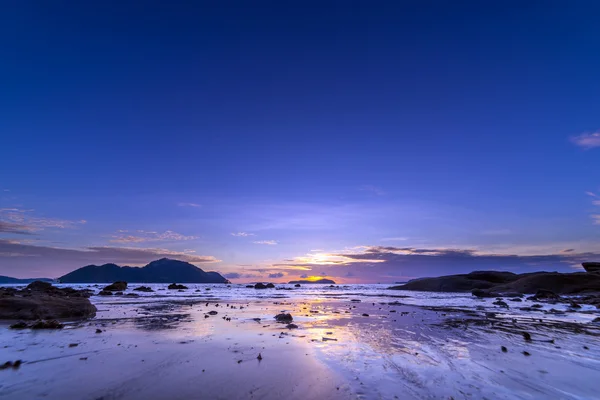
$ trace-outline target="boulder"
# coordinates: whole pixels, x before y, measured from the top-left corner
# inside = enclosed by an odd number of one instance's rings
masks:
[[[266,288],[275,288],[275,285],[272,283],[268,283],[266,286]]]
[[[296,284],[293,286],[297,288],[301,287],[301,284]]]
[[[171,290],[184,290],[188,289],[188,287],[184,285],[173,283],[169,285],[168,284],[168,289]]]
[[[34,281],[27,286],[27,289],[34,291],[48,291],[52,289],[53,288],[52,284],[48,282],[38,281]]]
[[[132,289],[135,291],[149,292],[153,292],[155,291],[151,288],[146,286],[139,286],[139,287]]]
[[[123,291],[127,289],[127,282],[121,281],[117,281],[110,285],[107,286],[102,290],[107,291]]]
[[[265,284],[261,283],[257,283],[254,285],[254,289],[265,289],[268,287]]]
[[[97,309],[89,300],[89,291],[85,290],[81,291],[70,288],[66,288],[62,289],[52,286],[33,284],[33,287],[20,290],[13,288],[0,288],[0,319],[32,320],[41,319],[74,318],[93,317],[96,313]]]
[[[293,318],[291,314],[287,313],[283,313],[276,315],[275,318],[277,322],[289,324],[290,323],[293,321]]]

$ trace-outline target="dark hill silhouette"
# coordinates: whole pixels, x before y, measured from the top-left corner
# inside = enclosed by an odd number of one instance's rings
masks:
[[[52,282],[55,280],[48,278],[28,278],[24,279],[16,278],[5,276],[0,276],[0,284],[26,284],[34,282],[35,281]]]
[[[78,269],[59,278],[60,283],[100,283],[120,281],[142,283],[229,283],[229,281],[216,272],[206,272],[192,264],[182,261],[164,258],[152,262],[141,268],[137,267],[119,266],[115,264],[106,264],[98,266],[94,265],[89,265]]]
[[[290,281],[289,284],[335,284],[335,281],[328,279],[320,279],[315,281],[307,280],[298,280]]]

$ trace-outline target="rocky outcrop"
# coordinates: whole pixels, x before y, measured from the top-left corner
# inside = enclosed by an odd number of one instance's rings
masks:
[[[184,290],[188,289],[188,287],[184,285],[182,285],[175,283],[171,283],[173,284],[168,285],[168,289],[171,290]]]
[[[486,271],[478,271],[468,274],[453,275],[434,278],[424,278],[411,281],[403,285],[390,288],[400,290],[428,291],[451,292],[471,292],[478,297],[497,297],[501,296],[508,297],[521,294],[534,294],[541,290],[549,291],[558,294],[576,294],[584,292],[591,292],[600,291],[600,274],[542,272],[522,274],[516,274],[508,272]]]
[[[284,323],[288,324],[292,322],[293,320],[293,318],[291,314],[287,313],[282,313],[275,316],[276,321],[280,323]]]
[[[600,262],[583,262],[582,265],[586,272],[593,273],[600,273]]]
[[[153,292],[155,291],[151,288],[146,286],[139,286],[139,287],[132,289],[135,291],[149,292]]]
[[[116,291],[123,291],[127,289],[127,282],[121,281],[117,281],[110,285],[107,286],[102,290],[111,292]]]
[[[57,288],[48,283],[36,281],[30,284],[27,288],[20,290],[13,288],[0,288],[0,319],[21,319],[26,320],[93,317],[97,311],[96,307],[92,305],[88,298],[92,292],[85,290],[77,290],[70,288]]]

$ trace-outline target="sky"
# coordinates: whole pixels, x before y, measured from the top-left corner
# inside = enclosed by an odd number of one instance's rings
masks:
[[[170,1],[24,1],[3,2],[0,14],[0,275],[19,277],[58,277],[84,265],[109,263],[138,266],[163,257],[186,260],[206,270],[217,270],[235,282],[269,281],[282,282],[300,278],[329,277],[340,283],[404,281],[413,278],[491,269],[524,272],[540,270],[575,272],[582,261],[600,260],[600,4],[592,1],[396,1],[392,2]]]

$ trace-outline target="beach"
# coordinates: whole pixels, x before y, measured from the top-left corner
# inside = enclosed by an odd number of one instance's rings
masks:
[[[492,305],[493,299],[475,299],[466,294],[455,294],[389,291],[384,285],[306,286],[277,285],[280,290],[254,290],[241,285],[192,285],[182,292],[165,290],[166,286],[155,284],[153,293],[140,293],[139,297],[127,296],[135,285],[130,285],[123,296],[92,296],[91,300],[99,310],[93,319],[66,322],[62,330],[9,330],[10,321],[3,321],[0,327],[2,362],[22,360],[20,368],[0,370],[0,399],[280,399],[459,399],[463,398],[516,399],[552,398],[561,399],[598,399],[596,377],[600,372],[600,324],[596,323],[597,311],[588,307],[575,311],[557,309],[560,305],[545,305],[535,312],[520,311],[518,307],[502,308]],[[276,322],[275,315],[290,313],[294,321]],[[72,285],[77,288],[97,288],[90,285]]]

